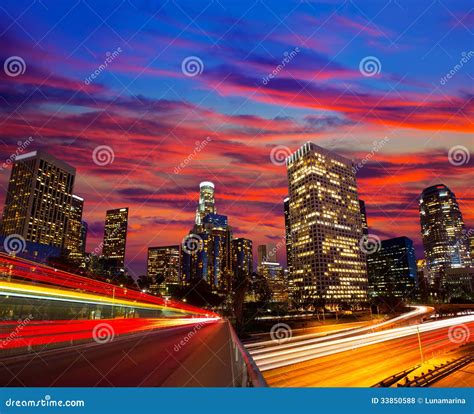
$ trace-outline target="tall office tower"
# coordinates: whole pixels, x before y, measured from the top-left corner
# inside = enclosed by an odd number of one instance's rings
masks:
[[[163,295],[169,294],[169,289],[173,286],[179,286],[181,282],[181,245],[169,245],[171,246],[149,247],[148,249],[147,266],[147,274],[150,283],[149,287],[151,292]]]
[[[245,238],[237,238],[232,240],[232,268],[234,281],[240,281],[250,277],[253,271],[253,264],[252,241]]]
[[[123,268],[124,266],[128,221],[128,208],[118,208],[120,209],[107,210],[106,215],[104,233],[103,250],[102,254],[106,259],[114,261],[117,267]]]
[[[421,232],[427,266],[431,283],[435,289],[442,289],[447,269],[469,267],[471,263],[468,241],[465,235],[465,228],[461,213],[454,193],[446,186],[442,184],[424,188],[419,201]]]
[[[360,213],[361,213],[362,227],[363,234],[366,236],[368,236],[369,232],[368,227],[368,223],[367,219],[365,203],[364,201],[359,199]]]
[[[259,264],[267,260],[267,245],[258,245],[257,248],[257,265],[261,265]]]
[[[230,291],[232,279],[230,257],[232,233],[228,221],[227,216],[210,213],[205,216],[199,225],[195,225],[193,229],[183,240],[183,272],[185,281],[189,283],[194,283],[201,280],[206,281],[214,292],[225,293]]]
[[[82,238],[82,219],[84,203],[84,199],[74,194],[72,196],[70,214],[69,213],[68,229],[66,239],[66,248],[68,253],[68,257],[74,262],[80,262],[84,257],[84,252]]]
[[[285,229],[286,254],[288,272],[291,273],[292,269],[292,244],[291,237],[290,214],[290,200],[287,196],[284,200],[284,207]]]
[[[87,235],[88,231],[88,226],[87,222],[83,220],[82,222],[81,220],[81,230],[80,245],[80,249],[83,257],[85,258],[86,256]]]
[[[34,151],[16,157],[11,173],[3,216],[2,230],[4,235],[18,234],[28,241],[49,245],[61,248],[65,248],[73,188],[76,170],[66,163],[42,151]]]
[[[203,218],[208,214],[215,214],[216,212],[214,196],[214,184],[208,181],[200,182],[200,190],[199,203],[196,212],[195,225],[202,225]]]
[[[373,253],[367,255],[369,294],[372,297],[396,297],[410,299],[416,296],[415,288],[417,272],[417,266],[413,244],[412,240],[406,237],[398,237],[382,241],[380,249]]]
[[[470,237],[469,238],[470,251],[471,261],[471,266],[474,267],[474,235]]]
[[[365,255],[360,247],[363,231],[355,175],[351,161],[331,151],[326,150],[308,141],[286,160],[288,174],[290,203],[289,204],[292,241],[292,272],[291,277],[294,291],[294,300],[301,304],[317,300],[324,300],[327,304],[336,307],[342,303],[359,304],[367,300],[367,275]]]
[[[208,281],[214,290],[225,293],[230,291],[232,282],[231,263],[231,244],[232,234],[228,222],[227,216],[210,213],[203,218],[202,223],[204,234],[207,236],[202,239],[208,241],[204,245],[207,251],[207,255]]]

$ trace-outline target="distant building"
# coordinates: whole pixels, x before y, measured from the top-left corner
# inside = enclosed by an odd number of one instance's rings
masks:
[[[242,238],[236,238],[232,240],[232,262],[233,282],[243,280],[250,277],[253,272],[253,262],[252,241],[248,239]]]
[[[369,296],[374,297],[379,297],[390,296],[402,298],[414,298],[416,294],[415,286],[416,282],[417,268],[414,248],[412,240],[406,237],[399,237],[381,241],[381,249],[371,254],[367,255],[369,288]]]
[[[104,232],[103,255],[105,259],[116,264],[117,267],[122,268],[124,267],[125,254],[126,250],[127,231],[128,225],[128,208],[118,208],[120,209],[107,210],[106,215]]]
[[[365,202],[364,201],[359,199],[359,203],[361,216],[362,224],[362,231],[364,235],[368,236],[369,233],[368,224],[366,212]]]
[[[276,262],[277,254],[276,255],[277,250],[277,246],[273,243],[269,243],[269,244],[262,245],[258,245],[257,250],[258,260],[257,264],[260,265],[261,263],[266,261],[271,262]]]
[[[418,290],[418,294],[421,300],[425,302],[427,301],[430,293],[430,288],[429,277],[425,259],[419,259],[416,261],[417,271],[417,278],[416,282]]]
[[[17,156],[12,168],[3,215],[2,226],[2,233],[6,236],[16,234],[31,242],[57,247],[61,249],[65,248],[73,188],[76,170],[68,164],[43,151],[35,151]]]
[[[180,285],[182,280],[181,273],[181,245],[169,245],[171,246],[148,247],[147,266],[147,275],[149,282],[149,288],[151,292],[166,295],[170,287]]]
[[[290,200],[287,196],[284,200],[284,207],[285,229],[285,235],[286,249],[287,269],[290,274],[292,270],[292,244],[291,237],[290,214]]]
[[[421,232],[426,260],[431,284],[437,289],[444,289],[445,277],[447,269],[470,267],[471,262],[468,241],[465,235],[465,229],[463,219],[454,193],[446,186],[442,184],[424,188],[419,201]]]
[[[85,249],[82,237],[83,237],[82,219],[84,204],[84,199],[76,195],[72,195],[71,208],[69,216],[68,228],[66,240],[66,247],[69,259],[74,262],[80,263],[84,258]]]
[[[215,187],[213,183],[208,181],[204,181],[200,183],[200,189],[199,202],[198,206],[196,210],[196,215],[195,224],[199,226],[203,224],[204,217],[208,214],[215,214],[216,212],[214,194],[214,189]]]
[[[83,220],[82,222],[81,220],[81,228],[80,245],[80,249],[81,253],[84,258],[86,257],[87,233],[88,235],[88,226],[87,222]]]
[[[259,265],[257,270],[258,274],[264,277],[267,282],[269,288],[271,292],[271,302],[286,303],[289,297],[288,284],[285,275],[284,269],[279,262],[268,262],[264,261]]]
[[[306,303],[316,300],[323,300],[334,308],[346,303],[358,306],[367,300],[367,272],[365,255],[359,246],[363,235],[361,215],[358,197],[355,172],[351,161],[335,153],[308,142],[286,159],[289,187],[289,212],[292,241],[292,270],[290,275],[295,291],[295,302]]]

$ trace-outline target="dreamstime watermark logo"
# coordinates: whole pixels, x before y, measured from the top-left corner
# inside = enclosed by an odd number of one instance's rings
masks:
[[[190,77],[194,77],[199,75],[203,73],[204,68],[204,64],[203,62],[199,57],[195,56],[189,56],[182,60],[181,67],[182,73],[186,76]]]
[[[26,69],[26,64],[23,58],[19,56],[12,56],[8,58],[7,58],[4,63],[4,71],[6,75],[12,77],[16,77],[25,73]]]
[[[102,145],[98,146],[93,150],[92,157],[94,163],[99,166],[105,166],[113,163],[115,156],[114,150],[109,146],[105,145]]]
[[[441,78],[440,79],[440,83],[441,85],[445,85],[458,71],[462,69],[464,65],[468,63],[474,56],[474,51],[470,51],[466,52],[462,52],[461,55],[462,56],[458,63],[448,72],[447,71],[446,75]]]
[[[202,141],[196,141],[195,144],[194,150],[174,169],[174,174],[178,174],[191,163],[191,162],[208,144],[208,143],[212,141],[213,140],[209,137]]]
[[[382,64],[378,58],[374,56],[366,56],[360,61],[359,66],[359,70],[362,75],[368,77],[372,77],[381,73]]]
[[[182,340],[174,345],[173,350],[176,352],[180,351],[183,347],[187,345],[187,344],[196,334],[203,327],[211,321],[206,321],[198,324],[194,326],[194,328],[190,331],[188,333]]]
[[[185,236],[182,241],[182,247],[185,252],[189,254],[196,254],[201,251],[203,250],[203,240],[199,235],[195,234],[190,234],[186,236]]]
[[[381,241],[379,237],[375,235],[363,235],[360,240],[359,242],[359,246],[362,252],[363,252],[368,255],[378,252],[381,248]]]
[[[367,153],[365,157],[360,161],[357,163],[353,165],[352,170],[354,174],[355,174],[363,168],[375,155],[377,153],[391,140],[387,137],[385,137],[385,138],[379,141],[374,141],[373,144],[371,152]]]
[[[104,344],[113,341],[115,334],[114,328],[109,324],[107,323],[99,323],[93,328],[92,335],[94,341],[100,344]]]
[[[106,52],[106,57],[104,60],[104,62],[99,65],[96,70],[89,75],[84,81],[85,84],[88,85],[100,75],[108,66],[111,63],[117,58],[122,51],[121,47],[118,47],[117,49],[112,52]]]
[[[5,406],[8,407],[85,407],[85,403],[84,400],[58,400],[52,399],[50,395],[45,395],[42,399],[34,400],[33,399],[27,400],[15,400],[11,398],[5,401]]]
[[[282,145],[278,145],[274,147],[273,147],[270,153],[270,159],[273,164],[276,165],[280,166],[285,165],[286,161],[286,158],[290,156],[291,154],[291,150],[287,147]]]
[[[460,324],[460,325],[451,326],[448,331],[448,337],[450,341],[451,342],[457,344],[463,343],[468,341],[470,337],[470,330],[468,326],[464,324]]]
[[[274,325],[273,325],[270,331],[270,336],[272,341],[277,342],[280,344],[283,343],[288,342],[292,337],[292,330],[290,326],[284,323],[278,323]]]
[[[5,237],[3,245],[5,252],[6,252],[11,255],[16,255],[23,252],[25,250],[26,246],[26,242],[24,238],[20,235],[18,234],[12,234]]]
[[[24,141],[25,142],[19,141],[17,143],[17,147],[15,152],[10,155],[4,162],[0,167],[0,171],[2,171],[11,165],[15,161],[17,157],[23,153],[34,140],[31,136]]]
[[[284,56],[279,65],[276,66],[274,70],[264,77],[262,80],[263,85],[266,85],[273,79],[284,69],[287,64],[291,62],[294,58],[300,51],[299,47],[295,47],[292,51],[289,52],[285,51],[283,55],[285,55]]]
[[[16,339],[25,326],[29,324],[33,318],[34,317],[30,314],[26,318],[18,320],[18,324],[14,330],[6,337],[4,338],[0,344],[0,349],[6,348],[7,347],[9,343]]]
[[[470,160],[470,154],[469,150],[465,147],[460,145],[457,145],[450,148],[448,154],[448,159],[450,163],[454,166],[459,166],[468,164]]]

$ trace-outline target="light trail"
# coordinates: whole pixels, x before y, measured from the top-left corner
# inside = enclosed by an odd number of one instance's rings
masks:
[[[45,299],[59,301],[58,300],[82,303],[105,304],[109,306],[123,306],[146,309],[159,309],[207,317],[220,317],[214,312],[199,308],[180,302],[166,299],[129,288],[114,285],[49,267],[41,264],[0,253],[0,295]]]
[[[251,351],[251,355],[261,371],[265,371],[298,363],[371,345],[422,333],[433,331],[457,325],[465,325],[469,331],[466,337],[469,338],[474,324],[474,316],[467,316],[454,318],[423,324],[419,324],[406,327],[395,328],[383,331],[363,334],[353,337],[332,340],[321,343],[304,344],[295,343],[280,347],[273,347],[263,350]]]
[[[77,342],[77,341],[94,339],[97,343],[104,343],[112,341],[116,336],[160,329],[190,325],[201,328],[205,325],[217,322],[221,318],[147,318],[80,320],[36,321],[25,322],[19,329],[17,322],[0,322],[0,349],[24,348],[33,346]]]
[[[303,335],[295,337],[295,340],[284,344],[276,345],[274,340],[263,341],[246,344],[246,347],[252,355],[257,355],[262,353],[266,353],[272,350],[279,350],[296,346],[322,342],[359,333],[373,331],[388,326],[421,316],[426,315],[434,311],[434,308],[423,306],[413,306],[414,310],[399,316],[370,326],[359,328],[344,328],[332,333],[321,336],[321,333]],[[304,338],[314,338],[301,341]],[[262,348],[260,349],[253,349],[255,348]]]

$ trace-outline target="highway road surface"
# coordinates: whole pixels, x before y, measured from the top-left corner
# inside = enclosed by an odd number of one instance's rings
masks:
[[[0,386],[11,386],[46,387],[53,386],[68,387],[83,386],[167,386],[171,387],[202,386],[232,386],[234,381],[231,362],[235,352],[232,348],[229,326],[225,321],[215,321],[205,324],[198,324],[137,333],[115,338],[107,343],[91,343],[60,349],[52,350],[0,359]]]
[[[422,324],[385,330],[378,332],[368,333],[347,337],[340,337],[338,333],[334,339],[330,336],[257,349],[250,352],[262,372],[269,386],[285,387],[326,386],[371,386],[396,373],[417,365],[423,360],[460,346],[470,341],[474,336],[474,316],[466,316]],[[458,334],[452,335],[456,327]]]

